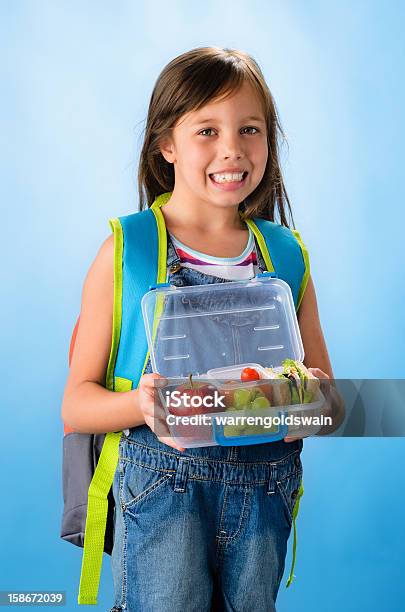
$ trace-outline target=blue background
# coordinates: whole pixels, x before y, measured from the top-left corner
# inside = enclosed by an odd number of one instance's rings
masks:
[[[321,318],[335,377],[403,378],[404,333],[403,204],[404,80],[403,3],[367,1],[207,2],[41,2],[1,2],[0,15],[2,48],[0,117],[3,142],[0,151],[2,219],[2,371],[8,373],[3,383],[2,421],[0,450],[2,503],[0,508],[1,550],[0,589],[66,590],[69,610],[75,608],[82,551],[58,539],[62,503],[60,406],[67,373],[68,342],[79,309],[83,279],[102,241],[109,235],[108,218],[137,210],[136,169],[149,96],[159,72],[174,56],[197,46],[216,45],[244,49],[257,59],[274,95],[289,142],[289,153],[283,155],[287,188],[292,201],[296,224],[308,248]],[[298,522],[297,578],[290,589],[280,588],[279,610],[359,611],[402,610],[404,596],[404,439],[308,439],[304,448],[305,491]],[[112,583],[108,557],[104,558],[98,610],[107,610],[112,603]]]

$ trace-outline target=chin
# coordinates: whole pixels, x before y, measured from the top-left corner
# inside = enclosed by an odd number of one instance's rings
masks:
[[[237,197],[231,198],[227,197],[229,198],[217,198],[211,202],[218,207],[225,208],[238,207],[241,202],[246,198],[242,197],[244,198]]]

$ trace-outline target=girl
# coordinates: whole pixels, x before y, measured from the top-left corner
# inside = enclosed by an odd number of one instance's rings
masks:
[[[143,236],[132,236],[129,230],[130,215],[114,226],[114,235],[104,242],[86,278],[75,350],[63,403],[63,420],[78,432],[123,432],[119,444],[119,460],[113,483],[115,506],[112,564],[115,589],[114,611],[145,612],[231,610],[242,612],[273,611],[284,568],[287,545],[302,474],[301,459],[302,439],[287,439],[272,443],[230,447],[216,446],[186,449],[178,446],[155,417],[153,393],[162,376],[152,372],[149,358],[139,379],[128,373],[129,386],[122,385],[123,378],[115,378],[115,393],[105,387],[107,365],[117,359],[125,370],[127,355],[122,349],[129,333],[125,310],[117,311],[117,278],[122,284],[122,295],[131,290],[129,280],[148,267],[148,260],[131,262],[130,249]],[[160,74],[151,97],[139,170],[139,192],[141,209],[153,211],[167,237],[167,282],[179,286],[218,283],[251,278],[266,268],[265,254],[257,227],[258,219],[278,222],[290,246],[300,253],[300,266],[308,259],[298,233],[288,229],[287,212],[292,216],[280,168],[278,147],[281,131],[274,102],[256,61],[241,51],[210,47],[195,49],[172,60]],[[318,378],[333,376],[320,324],[314,286],[308,272],[299,277],[298,319],[305,352],[305,363]],[[119,318],[121,336],[113,337]]]

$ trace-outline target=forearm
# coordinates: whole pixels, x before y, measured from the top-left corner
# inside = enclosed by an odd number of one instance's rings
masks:
[[[75,431],[82,433],[102,433],[120,431],[124,429],[138,426],[145,423],[144,417],[139,407],[139,390],[124,392],[115,392],[108,390],[96,382],[85,381],[70,391],[65,392],[62,408],[62,420]]]

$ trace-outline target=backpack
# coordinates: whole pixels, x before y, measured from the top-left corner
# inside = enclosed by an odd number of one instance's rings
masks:
[[[77,433],[66,424],[64,424],[62,474],[64,507],[63,511],[61,529],[61,538],[80,547],[84,547],[85,530],[87,510],[88,492],[101,452],[105,438],[105,434],[91,434]],[[114,501],[111,489],[108,494],[108,510],[104,544],[104,551],[111,556],[113,545],[113,523]],[[76,322],[70,342],[68,363],[71,364],[80,318]]]

